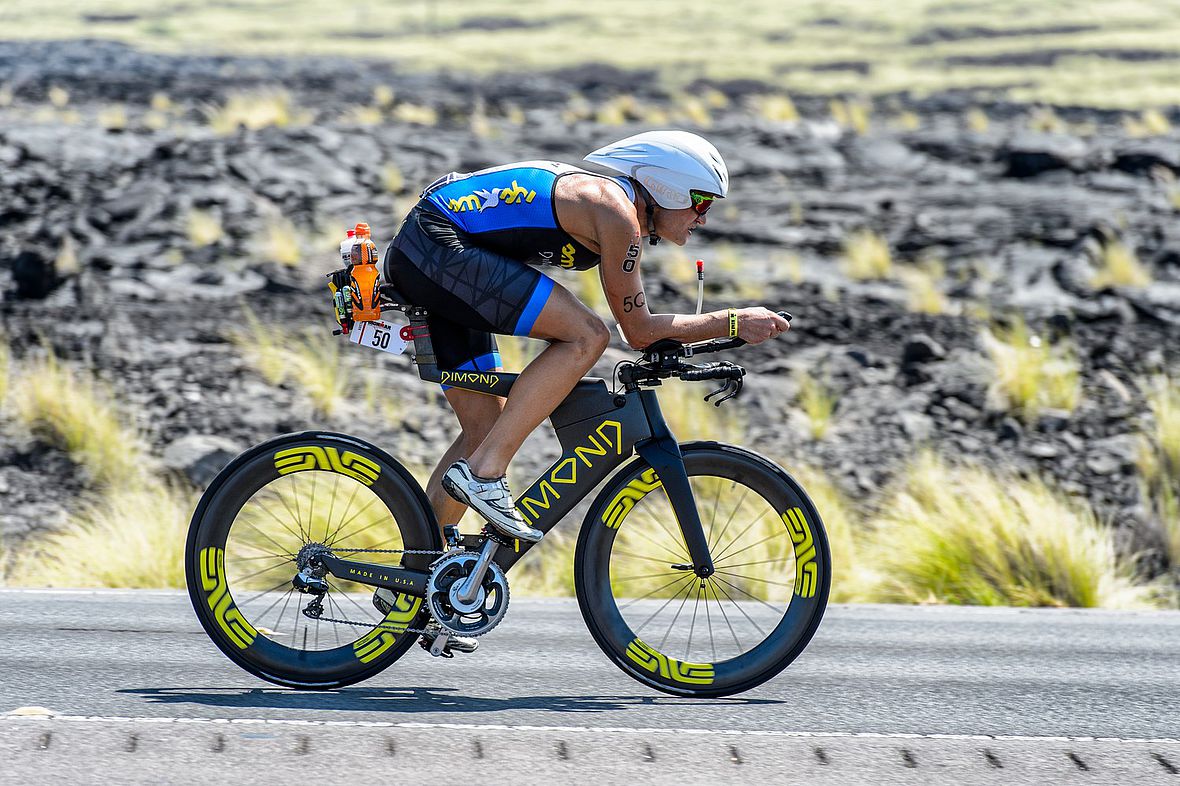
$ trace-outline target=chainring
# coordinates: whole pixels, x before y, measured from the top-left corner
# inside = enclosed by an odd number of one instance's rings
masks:
[[[452,634],[466,636],[481,636],[493,629],[502,619],[507,609],[509,597],[509,590],[506,576],[495,562],[489,563],[476,600],[469,604],[462,604],[455,595],[459,584],[469,575],[479,558],[477,553],[465,552],[444,557],[435,563],[427,583],[426,603],[433,618],[439,625]]]

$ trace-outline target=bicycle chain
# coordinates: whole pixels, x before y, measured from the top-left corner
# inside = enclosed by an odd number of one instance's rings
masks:
[[[356,627],[371,627],[375,629],[388,630],[396,634],[407,633],[413,633],[423,635],[430,633],[426,629],[404,628],[385,623],[383,620],[375,624],[370,622],[358,622],[350,620],[325,617],[308,617],[320,621],[339,624],[346,624]],[[378,553],[416,555],[433,555],[444,556],[451,551],[427,550],[368,549],[349,549],[348,554],[369,553]]]

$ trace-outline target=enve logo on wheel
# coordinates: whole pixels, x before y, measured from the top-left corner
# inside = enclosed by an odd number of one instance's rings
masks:
[[[810,528],[800,508],[796,507],[782,514],[782,518],[788,529],[793,543],[796,560],[796,580],[794,592],[802,598],[814,597],[817,579],[816,550]]]
[[[363,663],[367,663],[377,658],[394,644],[397,636],[403,633],[416,616],[423,600],[400,592],[394,597],[393,607],[380,623],[381,627],[376,627],[352,644],[356,657]]]
[[[324,447],[308,445],[275,452],[274,457],[275,469],[282,475],[316,469],[331,471],[343,474],[370,486],[379,478],[381,470],[376,463],[351,451],[345,451],[342,455],[333,447]]]
[[[626,649],[626,654],[629,659],[651,673],[681,683],[706,685],[714,682],[714,665],[709,663],[693,663],[680,661],[660,653],[636,637]]]
[[[239,649],[245,649],[251,645],[259,633],[244,617],[234,605],[225,577],[225,550],[208,547],[200,552],[200,561],[202,586],[207,594],[207,601],[219,626]]]

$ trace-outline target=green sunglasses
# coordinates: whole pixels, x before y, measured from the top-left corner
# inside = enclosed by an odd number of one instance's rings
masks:
[[[706,214],[714,202],[718,198],[716,195],[695,191],[690,191],[691,207],[697,214],[702,216]]]

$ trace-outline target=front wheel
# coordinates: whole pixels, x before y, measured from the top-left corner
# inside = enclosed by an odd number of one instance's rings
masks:
[[[698,442],[681,445],[685,466],[716,570],[712,576],[698,579],[670,503],[654,470],[642,458],[632,461],[612,479],[592,504],[580,532],[575,559],[575,584],[581,612],[595,641],[615,664],[634,679],[669,694],[712,698],[749,690],[778,674],[805,649],[822,619],[830,587],[831,567],[827,538],[820,517],[803,489],[782,469],[755,453],[720,443]]]

